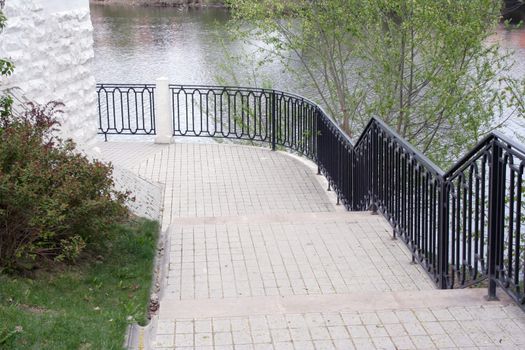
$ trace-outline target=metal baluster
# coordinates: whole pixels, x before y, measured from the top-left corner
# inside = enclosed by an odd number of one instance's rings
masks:
[[[438,227],[438,250],[439,288],[446,289],[450,286],[448,285],[449,265],[449,229],[448,231],[449,223],[449,185],[441,176],[439,179],[439,197],[438,204],[439,202]]]
[[[523,176],[524,166],[523,162],[520,162],[517,175],[516,211],[516,226],[515,243],[514,241],[515,249],[515,256],[516,256],[514,268],[515,273],[514,278],[514,283],[516,287],[516,296],[518,297],[518,301],[525,305],[525,297],[524,293],[523,286],[520,286],[520,259],[523,259],[523,264],[525,264],[525,258],[522,253],[520,244],[521,242],[521,228],[522,224],[521,220],[522,196]],[[525,266],[523,266],[523,281],[525,281]]]
[[[276,148],[276,134],[277,130],[276,125],[276,96],[275,91],[272,91],[271,96],[270,105],[271,103],[271,112],[270,116],[271,124],[271,147],[274,152]]]
[[[490,300],[496,300],[496,290],[498,274],[499,254],[498,250],[500,246],[501,226],[503,211],[503,207],[500,202],[504,200],[501,188],[504,181],[501,177],[502,173],[501,168],[501,149],[497,144],[496,140],[493,140],[492,143],[489,182],[490,180],[489,195],[489,216],[488,223],[489,227],[488,266],[488,275],[489,281],[488,294],[487,298]]]

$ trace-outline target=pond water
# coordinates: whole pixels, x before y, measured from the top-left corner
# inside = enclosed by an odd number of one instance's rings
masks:
[[[95,77],[98,83],[154,83],[155,78],[165,76],[173,83],[184,84],[225,84],[262,86],[263,82],[252,79],[255,75],[264,77],[271,82],[273,88],[294,92],[315,99],[313,92],[307,90],[286,73],[278,62],[269,63],[263,68],[259,68],[256,75],[249,60],[241,64],[232,65],[229,57],[249,53],[253,61],[259,58],[251,45],[217,33],[224,33],[229,16],[227,11],[217,8],[186,10],[176,8],[134,7],[99,5],[92,5],[91,14],[94,30],[95,56]],[[500,41],[502,48],[512,50],[515,63],[511,73],[517,77],[523,77],[525,73],[525,29],[509,31],[500,29],[493,39]],[[525,135],[525,131],[520,120],[513,119],[506,124],[506,131],[512,134],[517,130]],[[227,74],[224,67],[228,67]]]
[[[243,65],[232,67],[229,57],[250,53],[252,58],[257,54],[251,45],[216,34],[224,33],[229,16],[227,10],[216,8],[186,10],[170,7],[165,8],[92,5],[91,13],[94,30],[96,76],[97,82],[146,83],[153,83],[156,77],[166,76],[172,83],[187,84],[217,84],[219,75],[227,76],[230,84],[236,83],[230,73],[225,74],[224,66],[229,66],[239,79],[239,84],[246,84],[252,82],[253,70]],[[291,83],[283,75],[279,63],[267,65],[260,74],[276,80],[279,87],[287,87]]]

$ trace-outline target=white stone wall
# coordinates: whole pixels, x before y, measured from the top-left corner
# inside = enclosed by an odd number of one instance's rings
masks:
[[[163,204],[162,199],[163,190],[161,184],[154,184],[146,180],[141,178],[134,173],[124,168],[125,167],[114,166],[114,170],[113,172],[116,189],[123,192],[130,191],[132,200],[130,200],[127,205],[131,212],[140,217],[144,217],[153,220],[160,220],[161,212]]]
[[[61,117],[62,128],[61,135],[66,138],[72,138],[85,153],[99,159],[100,155],[93,146],[96,140],[98,114],[97,105],[96,84],[93,72],[93,29],[90,16],[89,0],[7,0],[3,10],[8,19],[7,25],[0,37],[0,57],[10,58],[15,65],[15,72],[10,78],[0,80],[0,90],[11,88],[18,104],[24,101],[32,101],[42,104],[52,101],[59,101],[65,104],[64,113]],[[131,191],[136,200],[127,204],[136,215],[158,220],[162,202],[162,188],[146,181],[123,168],[115,167],[114,174],[116,188],[125,191]],[[23,109],[18,105],[18,111]]]
[[[89,9],[89,0],[6,0],[4,11],[8,19],[7,25],[0,37],[0,57],[9,57],[15,64],[15,73],[5,81],[1,81],[1,88],[18,88],[16,94],[28,100],[43,103],[53,100],[65,103],[64,113],[61,117],[62,127],[62,136],[72,138],[83,150],[95,142],[97,127],[97,115],[95,81],[93,73],[93,30]]]

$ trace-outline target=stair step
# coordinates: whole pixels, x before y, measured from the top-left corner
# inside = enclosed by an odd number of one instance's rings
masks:
[[[367,223],[374,222],[386,223],[383,217],[369,212],[312,212],[300,213],[270,214],[239,216],[202,217],[179,217],[174,220],[172,225],[178,226],[183,225],[199,225],[204,224],[208,225],[233,224],[253,224],[276,223],[312,223],[335,222],[343,222],[354,223],[366,221]]]
[[[487,301],[485,297],[487,292],[485,288],[470,288],[472,289],[386,292],[364,292],[343,294],[319,295],[268,296],[215,299],[201,299],[179,300],[166,295],[162,302],[160,314],[160,319],[177,319],[228,317],[235,317],[255,315],[284,314],[301,314],[321,312],[372,312],[386,310],[396,310],[426,308],[447,308],[492,305],[497,306],[513,304],[511,300],[505,293],[501,293],[500,301]]]

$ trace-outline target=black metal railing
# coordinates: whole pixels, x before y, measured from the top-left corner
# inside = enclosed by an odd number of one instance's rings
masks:
[[[155,124],[155,100],[154,95],[155,85],[145,84],[97,84],[99,124],[98,133],[104,135],[107,141],[107,135],[118,134],[143,135],[153,135],[156,133]]]
[[[448,224],[444,236],[450,238],[450,260],[448,272],[448,287],[466,286],[488,278],[489,296],[495,297],[497,285],[504,289],[523,306],[525,302],[524,286],[525,274],[525,238],[523,230],[524,222],[521,213],[523,206],[523,170],[525,162],[525,148],[499,133],[492,133],[479,143],[476,147],[453,166],[445,175],[447,190],[446,214],[445,220]]]
[[[174,136],[185,136],[231,138],[255,142],[269,142],[274,150],[276,146],[286,147],[313,158],[314,146],[310,134],[315,128],[317,106],[299,96],[273,90],[220,86],[212,86],[170,85]]]
[[[391,224],[395,235],[401,238],[407,245],[411,251],[413,260],[421,264],[430,275],[435,283],[441,285],[440,250],[439,236],[440,224],[440,206],[443,194],[443,171],[398,135],[379,119],[372,119],[354,146],[354,152],[356,156],[356,170],[355,174],[357,186],[355,195],[359,200],[358,210],[364,210],[370,208],[379,210]]]
[[[269,143],[272,149],[283,147],[302,154],[315,162],[342,204],[350,211],[376,210],[382,213],[392,226],[395,237],[399,237],[411,251],[413,261],[420,264],[439,288],[461,288],[482,282],[487,284],[490,298],[496,297],[496,286],[500,286],[521,305],[525,305],[524,283],[525,279],[525,236],[522,216],[525,149],[497,133],[490,134],[446,173],[379,119],[373,118],[354,144],[340,127],[315,103],[296,95],[274,90],[219,86],[169,85],[174,136],[214,137],[244,140],[256,143]],[[100,113],[102,129],[120,133],[136,130],[155,132],[154,101],[152,97],[146,107],[150,114],[136,113],[137,107],[128,113],[126,108],[115,108],[120,112]],[[99,104],[102,111],[115,110],[111,104],[123,98],[107,98],[109,85],[99,85]],[[135,93],[138,86],[149,92],[153,91],[151,85],[135,85],[127,87],[111,85],[111,94],[131,91]],[[135,120],[141,128],[131,128],[128,124],[115,124],[114,114],[119,114],[120,121]],[[144,115],[151,119],[146,124]]]

